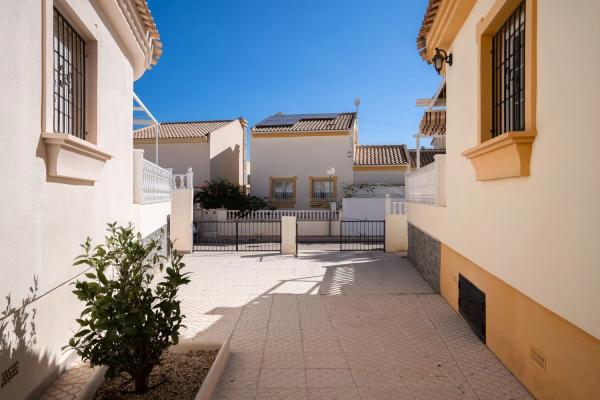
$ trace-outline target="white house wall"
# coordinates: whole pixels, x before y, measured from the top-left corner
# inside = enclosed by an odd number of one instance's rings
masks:
[[[67,283],[85,268],[72,266],[73,259],[82,252],[80,245],[90,235],[96,243],[102,239],[108,222],[127,224],[132,218],[132,118],[131,109],[133,78],[132,67],[89,2],[69,0],[60,3],[69,4],[98,38],[98,146],[114,157],[105,164],[100,181],[91,186],[52,182],[47,179],[45,147],[40,139],[42,114],[42,9],[49,1],[32,0],[0,1],[0,47],[4,55],[0,59],[0,85],[3,94],[0,98],[0,135],[3,152],[0,163],[0,244],[2,259],[0,266],[0,309],[5,310],[7,306],[6,296],[10,296],[12,306],[19,307],[25,302],[33,301],[21,310],[29,314],[22,338],[26,345],[15,350],[14,346],[0,349],[0,372],[15,361],[19,360],[19,374],[0,390],[0,399],[23,399],[67,356],[61,349],[77,328],[75,320],[83,306],[72,293],[73,287]],[[17,338],[12,335],[13,317],[1,321],[8,324],[2,336],[14,344]]]
[[[296,176],[297,193],[296,198],[297,206],[308,206],[310,193],[309,182],[309,176],[325,177],[328,168],[333,166],[336,170],[337,182],[337,195],[339,201],[343,194],[342,185],[353,183],[352,141],[350,136],[304,136],[300,137],[280,137],[260,138],[252,137],[251,148],[252,172],[250,179],[251,185],[251,194],[258,196],[269,196],[270,184],[269,178],[273,176]]]

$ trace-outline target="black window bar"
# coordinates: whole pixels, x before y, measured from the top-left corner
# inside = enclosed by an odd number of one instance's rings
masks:
[[[54,76],[53,127],[55,132],[68,133],[85,140],[86,132],[85,114],[86,82],[86,45],[84,40],[66,20],[55,7],[53,21],[54,25],[53,46],[53,70]]]
[[[493,38],[492,43],[492,121],[491,136],[495,137],[507,132],[525,130],[525,2],[522,2],[508,18]]]

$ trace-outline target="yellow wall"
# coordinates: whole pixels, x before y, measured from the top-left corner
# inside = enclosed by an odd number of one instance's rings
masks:
[[[489,347],[535,396],[541,399],[600,399],[600,341],[555,314],[459,254],[442,243],[441,250],[441,271],[440,275],[441,292],[454,309],[458,311],[458,274],[462,274],[486,294],[486,342]],[[545,357],[546,365],[545,371],[531,359],[532,346]]]

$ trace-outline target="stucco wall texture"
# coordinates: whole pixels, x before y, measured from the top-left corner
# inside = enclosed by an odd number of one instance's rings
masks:
[[[98,42],[97,75],[98,96],[95,108],[98,122],[97,146],[114,157],[103,168],[101,180],[91,186],[53,182],[47,179],[45,146],[40,139],[43,101],[52,101],[52,95],[42,98],[42,40],[51,29],[43,32],[42,13],[46,6],[52,8],[52,2],[33,0],[0,2],[0,47],[6,56],[0,57],[0,86],[4,95],[0,97],[0,133],[3,155],[0,159],[0,207],[0,249],[3,257],[0,266],[0,310],[7,310],[7,295],[13,308],[23,307],[20,312],[28,315],[24,324],[16,323],[24,331],[16,337],[12,334],[16,314],[2,321],[8,325],[1,335],[11,343],[0,350],[0,372],[4,370],[15,361],[19,360],[19,374],[0,390],[0,398],[21,399],[47,378],[48,374],[69,355],[61,350],[76,329],[75,320],[82,308],[68,283],[85,268],[72,266],[74,257],[82,252],[80,245],[90,235],[96,243],[102,241],[108,221],[126,224],[134,219],[132,204],[132,101],[133,71],[131,65],[96,12],[92,2],[68,0],[60,2],[71,7],[84,24],[90,28]]]
[[[475,172],[471,164],[461,153],[477,144],[477,57],[476,24],[492,7],[494,0],[478,0],[448,51],[453,53],[455,63],[447,69],[447,207],[433,207],[421,204],[408,204],[409,221],[503,281],[595,337],[600,339],[600,316],[595,305],[600,304],[600,292],[597,287],[600,277],[600,258],[594,238],[600,237],[600,211],[597,202],[600,188],[596,183],[600,174],[597,151],[600,146],[600,138],[597,134],[597,93],[600,88],[600,76],[596,72],[600,59],[600,41],[582,41],[582,38],[600,37],[600,28],[595,17],[600,14],[600,2],[585,0],[576,3],[553,0],[537,1],[537,136],[533,144],[530,176],[482,182],[475,181]],[[560,62],[555,58],[560,52]]]

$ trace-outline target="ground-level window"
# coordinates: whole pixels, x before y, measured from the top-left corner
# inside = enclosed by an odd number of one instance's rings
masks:
[[[283,177],[279,178],[271,178],[271,199],[276,202],[289,202],[295,200],[295,179],[292,177]]]
[[[317,201],[331,201],[333,198],[333,181],[329,179],[313,179],[311,183],[312,187],[312,199],[310,200]]]
[[[525,130],[525,19],[525,2],[522,2],[503,24],[492,39],[492,48],[491,52],[492,62],[492,113],[491,136],[495,137],[507,132],[520,131]]]
[[[85,139],[86,133],[85,111],[86,87],[86,44],[84,40],[55,7],[53,11],[53,103],[53,127],[55,132],[66,133]]]

